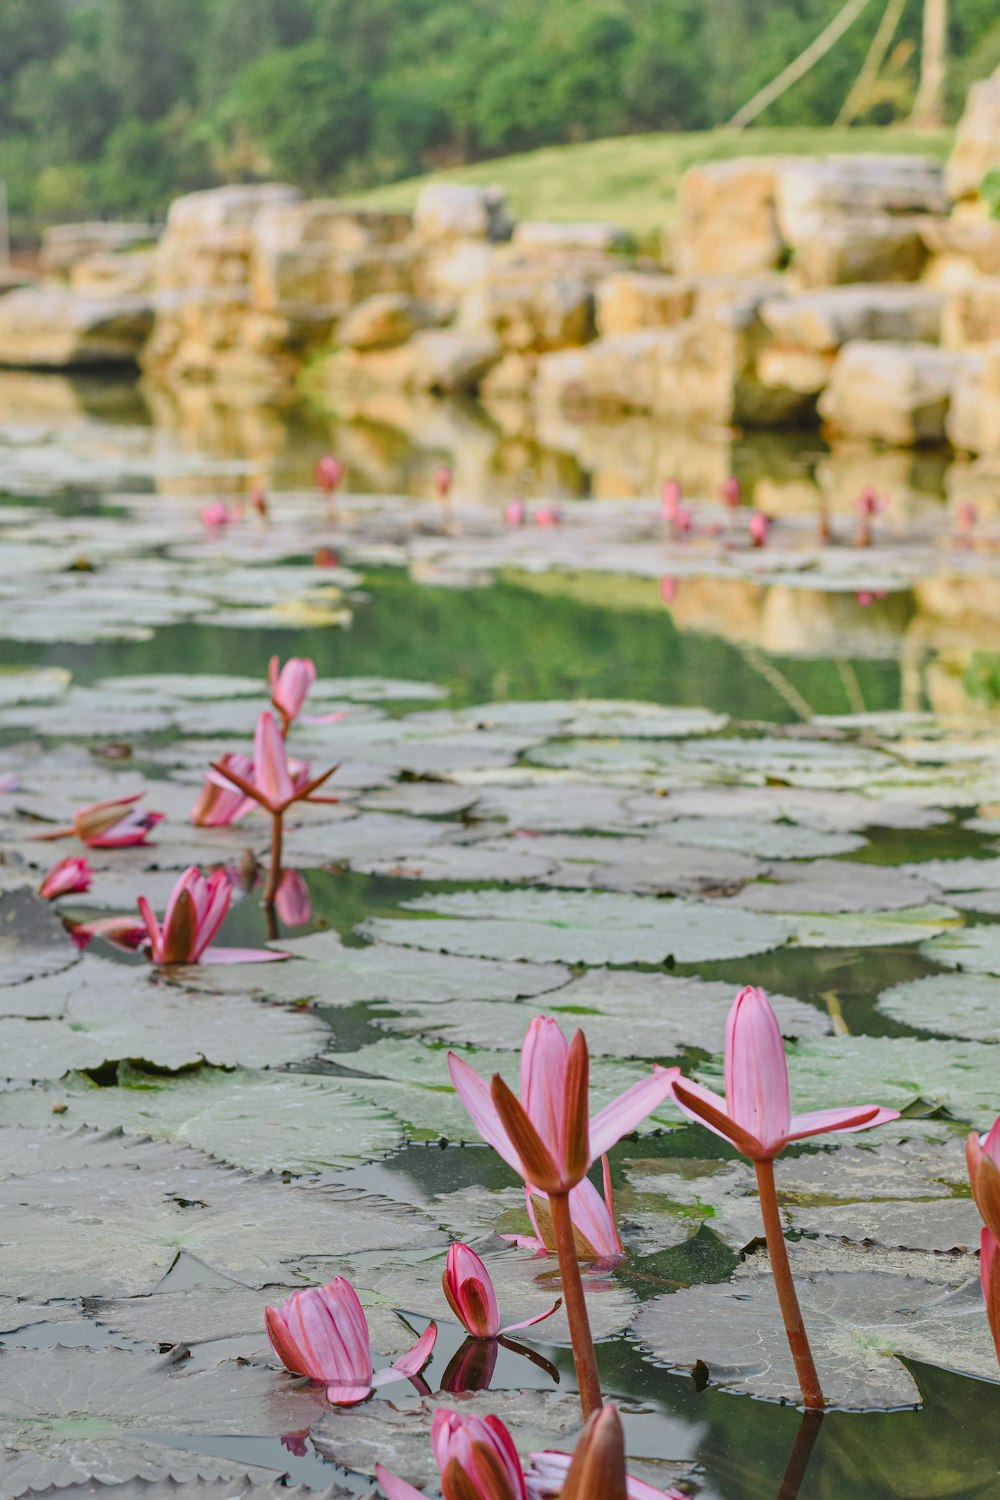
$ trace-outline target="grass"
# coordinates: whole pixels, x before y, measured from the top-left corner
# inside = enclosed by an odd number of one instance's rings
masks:
[[[950,150],[952,135],[950,131],[918,132],[904,128],[787,128],[755,128],[739,134],[723,130],[688,133],[659,133],[619,137],[543,149],[435,173],[381,187],[358,197],[369,206],[400,210],[411,210],[423,185],[444,181],[503,187],[515,219],[606,220],[621,224],[643,239],[669,226],[675,216],[678,181],[688,168],[701,162],[753,155],[808,155],[867,152],[926,154],[942,160]]]

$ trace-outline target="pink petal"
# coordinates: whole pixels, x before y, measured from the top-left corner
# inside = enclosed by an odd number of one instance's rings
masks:
[[[396,1360],[391,1367],[401,1377],[408,1378],[419,1374],[430,1359],[436,1342],[438,1331],[437,1324],[432,1321],[417,1342],[408,1352]],[[385,1370],[376,1373],[373,1383],[378,1384],[382,1383],[379,1377],[385,1377]]]
[[[308,725],[318,725],[331,724],[339,721],[347,717],[347,710],[340,710],[321,715],[305,715],[301,716],[301,723]]]
[[[982,1154],[990,1158],[996,1166],[1000,1167],[1000,1117],[998,1117],[988,1133],[982,1138],[981,1145]]]
[[[418,1490],[395,1474],[387,1470],[380,1464],[376,1464],[375,1471],[378,1483],[387,1500],[428,1500],[425,1492]]]
[[[485,1141],[521,1176],[525,1175],[524,1167],[503,1128],[491,1097],[488,1083],[464,1060],[449,1052],[447,1062],[452,1082],[473,1123]]]
[[[564,1086],[569,1045],[557,1022],[551,1017],[539,1016],[532,1019],[522,1046],[520,1068],[520,1096],[522,1104],[543,1141],[556,1159],[561,1161],[563,1153]]]
[[[779,1023],[763,991],[747,986],[737,996],[727,1018],[725,1049],[725,1090],[728,1115],[748,1132],[767,1146],[783,1139],[787,1135],[791,1113],[787,1062]]]
[[[687,1116],[737,1147],[739,1151],[753,1159],[766,1154],[761,1142],[727,1116],[725,1100],[713,1092],[688,1079],[675,1082],[673,1089],[674,1101]],[[705,1105],[718,1119],[714,1120],[701,1112],[699,1105]]]
[[[339,1384],[327,1386],[327,1397],[331,1404],[343,1406],[349,1406],[365,1401],[371,1393],[372,1387],[361,1384]]]
[[[548,1319],[560,1309],[563,1300],[560,1296],[548,1310],[531,1318],[505,1327],[500,1330],[500,1338],[513,1332],[527,1328]]]
[[[285,960],[292,956],[288,953],[269,949],[209,947],[200,956],[200,963],[208,965],[216,965]]]
[[[630,1132],[654,1109],[671,1094],[673,1082],[681,1076],[680,1069],[656,1067],[651,1075],[634,1085],[593,1117],[590,1124],[590,1148],[592,1160],[602,1156],[624,1135]]]
[[[851,1107],[827,1109],[792,1117],[788,1131],[784,1137],[785,1142],[829,1131],[851,1132],[875,1127],[899,1118],[899,1111],[870,1105]]]

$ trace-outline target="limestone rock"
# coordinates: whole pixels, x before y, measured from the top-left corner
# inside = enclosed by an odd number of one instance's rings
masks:
[[[337,333],[337,343],[360,350],[388,348],[404,343],[420,330],[434,324],[437,320],[434,310],[423,303],[402,293],[380,293],[362,300],[349,311],[339,326]]]
[[[583,348],[546,354],[539,358],[536,391],[538,402],[543,407],[561,407],[571,410],[593,410],[611,412],[630,410],[652,412],[658,406],[659,370],[665,347],[673,348],[674,330],[654,329],[599,339]]]
[[[259,306],[283,311],[294,319],[328,322],[367,296],[410,289],[414,256],[402,246],[412,226],[411,215],[359,209],[336,200],[314,200],[303,202],[279,202],[266,207],[255,217],[249,279],[254,300]]]
[[[785,246],[778,225],[776,202],[777,182],[782,160],[746,158],[694,167],[682,177],[679,192],[679,220],[676,237],[675,266],[680,276],[730,275],[751,277],[779,267]]]
[[[503,190],[497,187],[480,187],[464,184],[442,182],[429,184],[421,190],[414,214],[414,227],[419,238],[426,242],[444,241],[458,239],[482,239],[496,242],[509,239],[511,231]]]
[[[276,205],[296,203],[302,200],[301,190],[282,184],[258,184],[254,185],[234,185],[192,193],[174,200],[168,213],[167,233],[205,237],[214,233],[235,230],[250,230],[261,212]]]
[[[869,214],[831,220],[795,247],[793,261],[796,279],[805,287],[821,287],[857,282],[912,282],[920,278],[928,261],[923,219],[917,215],[898,217],[886,214]]]
[[[959,124],[954,148],[947,167],[945,180],[948,193],[955,200],[978,197],[984,178],[992,168],[1000,167],[1000,69],[991,77],[974,84],[969,91],[964,112]]]
[[[757,376],[763,386],[770,388],[781,388],[804,395],[818,395],[828,383],[834,357],[832,353],[818,352],[809,348],[789,347],[781,344],[765,345],[758,355],[756,365]]]
[[[693,310],[694,294],[692,283],[686,279],[657,272],[643,271],[619,271],[602,280],[597,287],[595,320],[598,335],[613,336],[637,332],[647,328],[672,325],[687,318]]]
[[[40,261],[45,273],[57,275],[68,274],[80,262],[96,254],[116,255],[153,243],[159,238],[161,226],[148,223],[128,223],[95,221],[51,226],[43,231]]]
[[[155,287],[156,255],[154,250],[134,250],[120,253],[95,252],[77,261],[71,269],[69,279],[71,287],[77,292],[97,296],[121,296],[151,294]]]
[[[818,352],[833,352],[853,340],[939,342],[944,294],[918,286],[869,284],[852,286],[836,286],[768,300],[760,310],[765,326],[780,344]]]
[[[953,349],[977,348],[1000,339],[1000,276],[979,278],[954,292],[948,300],[943,319],[943,341],[946,347]]]
[[[505,262],[495,266],[462,305],[462,323],[468,326],[492,330],[505,349],[521,352],[551,350],[582,345],[594,337],[594,289],[599,277],[574,268],[572,257],[557,267],[543,260]]]
[[[151,301],[143,297],[89,297],[54,284],[15,290],[0,300],[0,365],[64,369],[135,364],[154,322]]]
[[[960,451],[978,454],[1000,445],[997,435],[1000,430],[1000,382],[994,375],[991,401],[987,386],[987,372],[990,361],[988,353],[977,356],[971,356],[963,364],[953,387],[952,398],[946,420],[947,436],[953,447]],[[997,375],[1000,375],[1000,360],[998,366]]]
[[[487,331],[458,328],[429,328],[416,333],[408,342],[392,349],[364,352],[352,349],[344,350],[329,365],[329,382],[333,392],[390,389],[427,391],[450,395],[475,391],[488,371],[501,359],[502,349],[495,337]]]
[[[633,245],[632,235],[620,225],[599,222],[565,223],[542,221],[522,221],[513,229],[512,244],[516,250],[532,253],[552,253],[560,255],[582,252],[605,254],[628,251]]]
[[[819,402],[819,412],[832,429],[843,435],[872,439],[901,446],[943,442],[946,438],[946,419],[958,376],[969,357],[918,343],[879,343],[859,341],[845,345],[835,360],[829,386]]]

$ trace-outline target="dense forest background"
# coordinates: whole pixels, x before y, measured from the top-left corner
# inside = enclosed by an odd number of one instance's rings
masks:
[[[810,41],[839,9],[839,0],[0,0],[0,178],[6,178],[14,226],[89,215],[157,216],[173,194],[222,182],[278,177],[315,191],[349,191],[444,166],[541,146],[621,133],[699,129],[721,123]],[[832,123],[861,66],[885,6],[876,0],[817,68],[761,118],[774,126]],[[954,114],[969,83],[1000,65],[1000,21],[996,0],[952,0],[950,97]],[[884,124],[907,117],[918,76],[921,0],[910,0],[863,122]]]

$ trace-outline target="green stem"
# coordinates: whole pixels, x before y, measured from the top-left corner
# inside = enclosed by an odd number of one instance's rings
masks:
[[[776,1292],[804,1403],[810,1410],[822,1410],[826,1405],[820,1385],[801,1313],[790,1267],[779,1210],[775,1185],[773,1160],[754,1162],[767,1245]]]
[[[570,1330],[582,1412],[584,1420],[603,1408],[603,1400],[573,1230],[568,1194],[549,1194],[550,1207],[555,1243],[559,1262],[563,1294]]]
[[[272,813],[272,836],[270,865],[263,899],[266,908],[274,905],[282,873],[283,811]]]

